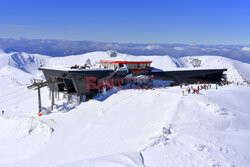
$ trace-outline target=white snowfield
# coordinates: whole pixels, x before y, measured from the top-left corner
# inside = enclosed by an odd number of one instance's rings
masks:
[[[195,166],[249,166],[250,162],[250,112],[249,108],[250,86],[240,86],[232,85],[220,87],[216,90],[214,84],[210,90],[201,90],[199,94],[187,94],[185,88],[175,87],[160,88],[153,90],[116,89],[107,91],[105,95],[99,95],[93,99],[78,105],[74,102],[68,103],[61,93],[56,102],[57,106],[52,113],[37,117],[37,92],[26,88],[32,78],[42,78],[42,73],[36,70],[41,65],[48,67],[69,66],[76,64],[83,64],[89,58],[92,64],[101,59],[112,59],[104,52],[94,52],[82,55],[53,58],[46,56],[22,53],[0,54],[0,116],[3,109],[5,114],[0,117],[0,166],[17,167],[112,167],[140,167]],[[179,67],[194,68],[212,68],[216,67],[228,69],[228,80],[240,83],[249,82],[250,64],[224,58],[211,56],[187,57],[176,59],[166,56],[138,56],[153,61],[152,66],[166,70]],[[47,88],[42,88],[42,106],[48,108],[50,105],[49,92]],[[134,56],[117,53],[124,60]],[[182,91],[185,91],[185,96],[182,96]]]

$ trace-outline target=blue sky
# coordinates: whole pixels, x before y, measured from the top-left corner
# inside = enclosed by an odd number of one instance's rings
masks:
[[[141,43],[173,43],[196,44],[250,44],[250,1],[246,0],[0,0],[0,38],[12,37],[16,38],[20,37],[33,38],[58,39],[99,41],[128,43],[126,42]]]

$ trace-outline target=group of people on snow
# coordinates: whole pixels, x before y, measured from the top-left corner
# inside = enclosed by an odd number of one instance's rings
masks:
[[[194,93],[199,94],[199,91],[203,89],[205,90],[213,88],[212,87],[212,85],[210,84],[205,83],[207,82],[202,83],[198,82],[196,87],[196,85],[193,85],[186,87],[186,90],[189,95],[191,93],[196,94]],[[226,81],[224,82],[216,83],[215,86],[216,89],[218,89],[218,86],[228,85],[229,84],[228,81]],[[181,84],[180,87],[181,88],[182,88],[186,85],[186,86],[189,84],[184,83],[186,84]],[[184,95],[184,91],[182,91],[183,97]]]
[[[128,83],[126,87],[128,89],[148,90],[149,89],[159,88],[161,87],[165,89],[168,86],[164,83],[157,84],[152,82],[140,82]],[[187,85],[186,90],[188,94],[192,93],[195,94],[199,94],[200,90],[205,89],[203,90],[211,89],[212,87],[212,85],[205,82],[204,83],[198,82],[196,84],[188,86],[190,85],[186,82],[182,83],[184,84],[180,84],[180,88],[182,88]],[[218,86],[228,85],[229,84],[228,81],[224,81],[226,82],[220,82],[215,84],[215,88],[218,89]]]

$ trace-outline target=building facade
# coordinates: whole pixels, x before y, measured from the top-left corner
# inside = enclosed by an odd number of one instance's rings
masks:
[[[135,76],[140,75],[146,75],[150,73],[150,68],[152,61],[121,61],[105,60],[100,60],[101,63],[104,68],[112,68],[116,69],[121,68],[126,66],[131,74]]]

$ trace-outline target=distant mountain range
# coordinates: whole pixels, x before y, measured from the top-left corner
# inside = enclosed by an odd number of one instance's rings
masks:
[[[134,55],[168,55],[172,57],[194,56],[205,55],[218,55],[229,58],[237,60],[244,62],[250,63],[250,45],[211,45],[171,44],[156,43],[148,44],[125,43],[105,42],[81,41],[60,40],[38,39],[33,39],[21,38],[17,39],[7,38],[0,38],[0,49],[1,49],[8,53],[11,52],[20,52],[35,53],[57,57],[62,56],[83,54],[84,53],[96,51],[101,51],[114,50],[122,53],[126,53]]]

